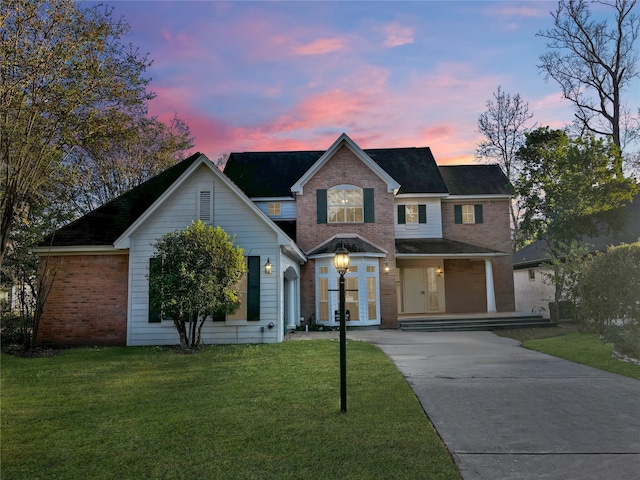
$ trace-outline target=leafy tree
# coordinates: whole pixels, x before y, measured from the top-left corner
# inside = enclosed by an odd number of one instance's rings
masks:
[[[7,253],[1,267],[0,288],[13,293],[12,303],[14,308],[1,312],[2,332],[3,337],[8,334],[14,343],[21,343],[26,352],[34,346],[44,304],[56,275],[56,270],[47,267],[47,258],[39,258],[32,248],[42,239],[45,234],[53,230],[59,225],[71,219],[72,215],[67,204],[55,201],[67,187],[65,183],[65,175],[61,174],[54,184],[58,187],[52,191],[41,191],[31,202],[27,211],[18,216],[19,220],[11,230],[8,243]],[[12,328],[11,320],[17,320]]]
[[[168,125],[153,117],[147,117],[142,111],[130,112],[109,111],[104,115],[97,115],[91,120],[96,124],[96,128],[89,129],[94,133],[80,140],[67,156],[66,165],[73,170],[76,180],[76,187],[71,189],[69,201],[79,215],[87,213],[128,191],[186,158],[186,152],[194,146],[188,125],[175,115]]]
[[[518,155],[523,163],[523,170],[516,187],[523,212],[521,228],[526,235],[546,241],[551,259],[565,259],[570,252],[569,248],[585,236],[594,236],[605,230],[621,228],[624,222],[624,210],[619,208],[624,201],[631,201],[639,186],[632,180],[623,176],[619,156],[619,149],[612,142],[590,136],[585,139],[571,139],[564,131],[545,128],[537,129],[526,136],[526,144],[519,150]],[[552,281],[556,286],[555,305],[558,306],[564,281],[563,270],[557,270]]]
[[[245,268],[242,248],[238,247],[225,231],[218,227],[210,227],[199,221],[191,224],[186,230],[167,233],[155,243],[155,261],[151,262],[149,277],[149,293],[151,300],[151,308],[160,313],[162,318],[171,317],[179,334],[180,343],[183,348],[197,348],[201,343],[201,331],[207,316],[234,312],[239,306],[237,292],[232,288],[241,278]]]
[[[638,57],[634,50],[634,44],[638,36],[639,17],[633,12],[637,0],[616,0],[591,2],[613,8],[615,16],[613,26],[606,21],[593,19],[587,0],[560,0],[556,11],[552,13],[554,28],[538,32],[538,36],[546,38],[548,51],[540,57],[540,69],[559,84],[566,99],[573,103],[575,110],[575,121],[581,133],[589,132],[597,135],[610,136],[620,149],[624,150],[625,144],[638,138],[639,132],[638,117],[632,118],[623,100],[623,94],[633,78],[638,76]]]
[[[478,128],[485,138],[478,146],[476,150],[476,157],[496,162],[502,169],[512,184],[516,182],[519,176],[521,168],[520,161],[517,155],[519,148],[525,144],[525,135],[534,127],[527,124],[533,116],[529,111],[528,103],[524,102],[518,93],[512,97],[498,86],[497,92],[493,94],[495,101],[489,100],[486,105],[487,110],[478,117]],[[520,246],[522,242],[520,237],[518,204],[511,201],[510,206],[511,223],[513,230],[512,235],[515,247]]]
[[[153,96],[145,90],[149,81],[142,76],[151,62],[130,45],[126,46],[119,41],[130,29],[124,21],[111,19],[112,9],[98,5],[88,7],[73,0],[53,0],[45,2],[26,0],[4,0],[0,5],[0,266],[4,258],[11,230],[14,224],[26,215],[37,193],[50,187],[52,179],[64,164],[65,150],[76,144],[78,139],[96,134],[104,125],[93,120],[110,112],[134,112]]]

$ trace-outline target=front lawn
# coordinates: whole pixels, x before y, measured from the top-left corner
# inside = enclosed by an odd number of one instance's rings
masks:
[[[339,343],[331,339],[266,345],[212,346],[197,354],[187,355],[159,347],[83,349],[64,351],[56,357],[25,359],[2,354],[1,388],[1,470],[3,479],[170,479],[174,478],[231,479],[420,479],[460,479],[454,463],[423,412],[419,402],[389,358],[376,347],[364,342],[348,341],[348,413],[339,413]]]
[[[612,357],[612,345],[603,343],[599,336],[595,334],[588,334],[572,333],[567,335],[549,338],[544,338],[523,342],[524,347],[601,369],[640,380],[640,365],[621,361]]]

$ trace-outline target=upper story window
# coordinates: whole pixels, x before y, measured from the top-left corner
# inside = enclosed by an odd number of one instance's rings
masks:
[[[342,185],[327,190],[328,223],[362,223],[364,216],[364,202],[363,191],[361,188],[349,185]]]
[[[427,223],[426,206],[425,204],[407,204],[405,205],[398,205],[398,224],[412,224]]]
[[[467,204],[463,205],[454,205],[454,219],[456,224],[479,224],[483,223],[483,206],[480,204]]]
[[[317,198],[317,223],[374,223],[374,188],[362,188],[351,185],[339,185],[327,190],[323,189],[316,190]]]
[[[281,214],[281,203],[277,202],[270,202],[268,205],[268,214],[272,216],[282,215]]]

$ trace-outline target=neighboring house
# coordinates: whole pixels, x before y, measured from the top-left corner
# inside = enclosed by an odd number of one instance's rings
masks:
[[[548,279],[550,272],[543,264],[549,261],[548,250],[544,241],[539,240],[516,252],[513,256],[513,269],[516,311],[541,313],[546,317],[550,317],[549,303],[553,302],[555,297],[555,288]],[[634,197],[633,201],[625,206],[626,215],[624,228],[617,232],[613,232],[595,237],[584,238],[581,243],[590,253],[605,252],[608,247],[619,245],[623,243],[634,243],[640,239],[640,193]]]
[[[150,310],[148,275],[154,242],[165,233],[183,229],[197,219],[224,228],[243,249],[248,267],[240,292],[244,301],[239,311],[224,318],[206,321],[202,333],[204,343],[250,343],[277,342],[282,340],[286,323],[293,324],[299,318],[300,266],[307,260],[296,244],[203,155],[196,154],[94,211],[62,228],[43,241],[38,251],[39,255],[49,257],[49,267],[55,269],[56,275],[44,309],[38,333],[37,343],[62,345],[79,344],[156,345],[180,343],[172,320],[162,320]],[[271,274],[264,269],[267,261],[271,266]]]
[[[351,266],[346,276],[346,307],[349,312],[349,326],[377,326],[397,329],[399,317],[491,312],[510,312],[514,310],[513,279],[510,248],[509,205],[512,189],[505,175],[497,165],[438,166],[429,148],[362,149],[343,133],[327,151],[231,153],[224,172],[258,207],[295,240],[309,260],[301,269],[301,314],[305,322],[334,326],[338,325],[337,273],[333,265],[334,250],[342,244],[350,252]]]

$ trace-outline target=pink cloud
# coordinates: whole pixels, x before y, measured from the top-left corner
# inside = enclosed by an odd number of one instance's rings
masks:
[[[384,43],[385,46],[393,48],[399,46],[413,43],[414,39],[414,29],[411,27],[403,26],[396,22],[384,26],[383,30],[386,36]]]
[[[344,38],[322,38],[307,44],[293,47],[292,52],[296,55],[315,55],[331,53],[341,50],[345,47],[346,41]]]

